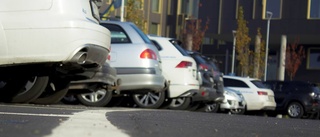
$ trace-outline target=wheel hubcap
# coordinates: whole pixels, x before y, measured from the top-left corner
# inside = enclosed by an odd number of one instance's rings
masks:
[[[293,116],[294,117],[298,116],[301,112],[301,108],[297,105],[291,105],[288,110],[289,115]]]
[[[83,94],[82,93],[81,97],[88,102],[93,102],[91,103],[98,102],[104,98],[106,96],[107,90],[103,89],[100,89],[95,92]]]
[[[186,98],[175,98],[177,99],[173,99],[170,105],[170,106],[174,107],[178,107],[182,105],[182,103],[183,105],[186,100]]]
[[[138,94],[134,95],[137,100],[141,105],[148,106],[156,104],[159,100],[161,95],[161,93],[153,93],[149,92],[146,94]]]
[[[211,112],[216,109],[217,105],[216,103],[212,104],[207,104],[206,107],[205,112]]]

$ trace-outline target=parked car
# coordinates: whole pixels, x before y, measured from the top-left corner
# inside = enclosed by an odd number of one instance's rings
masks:
[[[231,89],[232,88],[225,87],[224,90],[225,90],[224,95],[224,100],[220,103],[216,103],[206,104],[205,108],[204,106],[204,111],[207,112],[228,112],[232,114],[244,114],[245,110],[246,103],[244,98],[241,92]]]
[[[224,89],[225,91],[225,95],[224,93],[225,98],[223,102],[220,105],[220,109],[221,111],[225,111],[229,112],[233,114],[244,114],[245,110],[246,102],[242,93],[236,90],[230,89],[232,88],[225,87]]]
[[[30,102],[34,103],[49,104],[57,102],[67,93],[70,81],[82,80],[92,78],[97,71],[105,62],[110,50],[110,32],[105,28],[99,25],[99,12],[95,3],[91,0],[40,0],[32,0],[28,1],[20,0],[0,1],[0,5],[6,5],[1,7],[0,11],[0,71],[1,79],[0,100],[7,102],[26,103]]]
[[[263,83],[265,84],[265,85],[274,91],[276,104],[277,102],[276,112],[282,114],[287,114],[289,117],[294,118],[301,118],[304,116],[308,117],[309,116],[319,112],[320,91],[319,87],[315,84],[309,82],[301,81],[283,81],[273,80],[269,80]]]
[[[184,110],[188,108],[193,100],[197,99],[198,100],[206,100],[210,93],[207,91],[203,91],[203,94],[199,89],[199,81],[197,71],[197,65],[195,61],[183,48],[178,45],[179,41],[173,38],[171,38],[149,35],[149,37],[153,43],[159,51],[162,63],[163,74],[168,82],[169,84],[168,88],[166,91],[170,109],[175,109]]]
[[[222,75],[217,68],[215,68],[208,62],[207,57],[204,56],[198,52],[196,52],[188,51],[188,52],[195,60],[197,64],[197,68],[199,72],[200,85],[200,89],[207,89],[209,88],[213,92],[215,93],[213,102],[217,102],[218,103],[223,101],[224,99],[224,88]]]
[[[237,91],[240,91],[244,97],[246,102],[246,110],[244,111],[263,110],[275,110],[276,106],[276,103],[274,97],[274,92],[270,89],[265,86],[261,81],[261,80],[254,78],[235,76],[228,76],[224,75],[223,78],[224,83],[224,87],[227,87]]]
[[[160,56],[158,50],[154,46],[148,37],[134,24],[130,22],[110,21],[102,21],[100,24],[106,28],[111,31],[111,43],[110,66],[116,69],[117,73],[117,78],[121,80],[121,83],[119,87],[119,92],[115,92],[114,94],[119,95],[127,95],[132,96],[133,100],[139,107],[146,108],[159,108],[163,103],[165,99],[165,95],[166,81],[162,73],[162,66]],[[106,97],[108,96],[98,96],[98,100],[86,100],[84,95],[79,94],[77,97],[80,101],[87,102],[93,104],[99,104],[94,102],[98,102],[104,100],[100,98]]]

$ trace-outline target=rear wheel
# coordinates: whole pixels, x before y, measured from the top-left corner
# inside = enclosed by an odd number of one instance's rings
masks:
[[[245,109],[230,109],[230,113],[233,114],[243,115],[245,113]]]
[[[289,117],[294,118],[301,118],[303,116],[304,112],[304,110],[301,104],[297,102],[293,102],[289,104],[287,108],[287,115],[288,113]]]
[[[32,103],[41,104],[53,104],[57,103],[67,94],[70,82],[70,81],[65,79],[53,76],[52,75],[49,79],[49,83],[47,84],[45,89],[43,93],[40,96],[40,97],[33,101],[32,102]]]
[[[145,108],[149,108],[156,109],[158,108],[164,103],[165,99],[165,92],[155,92],[157,93],[151,92],[149,92],[145,94],[134,94],[133,97],[134,102],[140,107]]]
[[[2,82],[2,88],[0,89],[1,97],[2,95],[1,100],[6,102],[21,103],[27,103],[32,101],[36,99],[41,95],[45,88],[48,82],[48,76],[28,76],[25,78],[15,78],[12,80],[10,80]]]
[[[171,103],[170,104],[169,109],[180,110],[185,110],[189,107],[191,102],[191,98],[187,97],[178,97],[180,98],[176,98],[172,99]]]
[[[97,86],[97,88],[93,90],[94,92],[79,94],[77,95],[77,99],[83,104],[88,106],[103,107],[105,106],[111,101],[112,97],[112,91],[108,91],[107,89]]]
[[[215,113],[218,112],[219,108],[220,108],[220,104],[218,103],[209,103],[211,104],[207,104],[201,109],[205,112]]]

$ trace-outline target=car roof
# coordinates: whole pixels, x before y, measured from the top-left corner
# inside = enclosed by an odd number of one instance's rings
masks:
[[[241,80],[250,80],[248,81],[255,80],[259,80],[260,82],[260,79],[247,77],[235,76],[224,75],[223,78],[227,78]]]
[[[165,37],[154,35],[149,35],[151,34],[147,35],[150,39],[154,39],[165,40],[175,40],[175,38]]]
[[[131,22],[125,22],[117,21],[107,20],[103,20],[99,22],[101,23],[99,24],[104,23],[120,24],[135,24]]]

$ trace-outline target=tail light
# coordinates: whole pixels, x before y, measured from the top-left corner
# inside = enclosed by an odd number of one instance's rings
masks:
[[[268,95],[268,93],[263,91],[258,91],[258,93],[257,91],[258,95]]]
[[[157,60],[157,56],[155,52],[154,51],[150,49],[148,49],[144,50],[140,55],[140,58],[143,59],[152,59]]]
[[[109,55],[108,53],[107,60],[109,60],[110,62],[111,58],[111,54],[110,56],[111,52],[111,45],[109,49]]]
[[[181,61],[176,67],[177,68],[186,68],[192,66],[192,62],[185,61]]]
[[[209,68],[210,67],[205,64],[200,64],[199,67],[200,70],[208,70]]]

